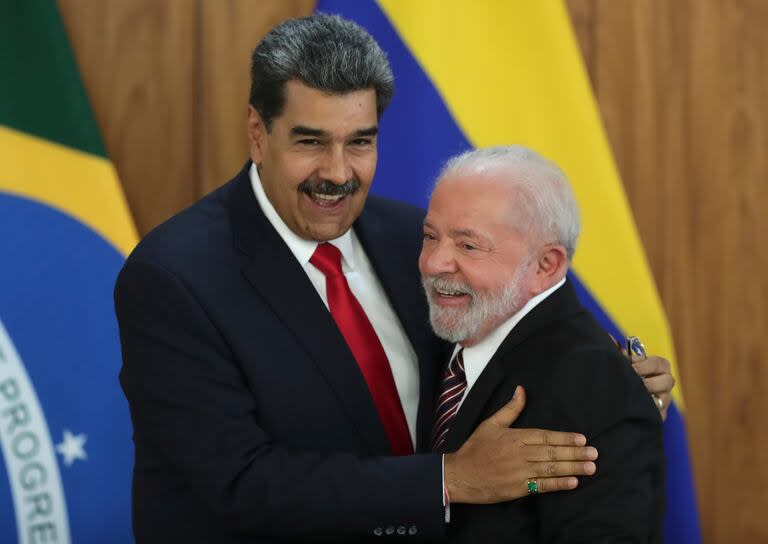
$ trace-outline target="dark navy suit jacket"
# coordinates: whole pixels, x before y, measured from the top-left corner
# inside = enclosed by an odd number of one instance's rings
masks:
[[[298,262],[260,210],[249,182],[248,164],[233,180],[151,232],[128,258],[116,284],[115,298],[123,355],[121,383],[130,405],[136,453],[133,490],[133,525],[137,542],[267,542],[300,539],[338,541],[363,538],[382,532],[404,540],[437,537],[444,531],[440,456],[432,453],[394,458],[360,370],[332,318]],[[425,451],[432,417],[435,389],[446,346],[434,338],[428,327],[428,317],[417,269],[424,213],[416,208],[371,196],[354,228],[417,355],[420,367],[419,446]]]
[[[512,427],[548,429],[585,434],[589,444],[598,448],[597,472],[593,477],[580,478],[577,490],[531,496],[511,502],[492,505],[455,505],[451,507],[450,542],[483,544],[504,543],[661,543],[663,503],[663,452],[660,414],[640,379],[606,334],[580,304],[570,283],[566,282],[522,319],[504,340],[467,395],[448,433],[444,447],[446,451],[454,451],[466,440],[477,425],[507,403],[518,384],[526,388],[526,407]]]

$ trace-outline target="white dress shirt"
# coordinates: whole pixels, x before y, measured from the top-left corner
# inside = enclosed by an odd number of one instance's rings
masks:
[[[342,257],[342,270],[353,293],[364,310],[382,345],[390,365],[414,447],[416,446],[416,428],[419,397],[419,376],[417,356],[379,281],[367,256],[353,229],[350,229],[339,238],[329,241],[340,250]],[[263,189],[256,166],[252,164],[249,173],[252,187],[260,208],[302,267],[324,304],[328,307],[325,275],[309,262],[319,242],[303,239],[289,229],[272,205]]]
[[[461,403],[466,399],[468,393],[481,374],[487,364],[491,359],[507,336],[526,315],[565,283],[565,277],[556,284],[547,290],[533,297],[516,313],[504,322],[478,343],[469,347],[465,347],[462,353],[467,384]],[[454,355],[461,347],[457,344],[454,350]]]

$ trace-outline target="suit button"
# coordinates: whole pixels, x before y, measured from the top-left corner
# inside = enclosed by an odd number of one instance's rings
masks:
[[[397,534],[400,535],[404,535],[408,532],[407,531],[406,527],[402,526],[399,526],[397,529]]]
[[[373,534],[377,536],[382,536],[384,532],[382,528],[380,527],[378,527],[373,530]]]
[[[411,535],[416,535],[417,533],[417,527],[414,525],[413,525],[408,528],[408,534]]]
[[[386,528],[385,533],[387,535],[393,535],[395,531],[395,528],[391,526],[390,526]]]

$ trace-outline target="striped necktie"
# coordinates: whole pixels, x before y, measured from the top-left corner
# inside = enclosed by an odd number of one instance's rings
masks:
[[[458,410],[467,387],[462,348],[457,353],[447,367],[443,374],[432,433],[431,444],[433,450],[438,450],[444,442],[453,419]]]

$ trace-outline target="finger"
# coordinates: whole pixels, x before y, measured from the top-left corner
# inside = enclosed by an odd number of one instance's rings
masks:
[[[598,456],[598,452],[596,448],[592,447],[553,446],[526,446],[525,451],[525,458],[529,461],[594,461]]]
[[[642,376],[646,376],[664,374],[671,374],[671,365],[667,360],[657,356],[651,356],[642,360],[637,359],[633,355],[633,367],[638,374]]]
[[[666,415],[665,413],[669,406],[672,401],[672,396],[668,393],[660,393],[658,394],[653,394],[652,396],[657,406],[664,416]]]
[[[590,461],[582,462],[578,461],[568,462],[538,462],[530,464],[534,477],[551,477],[574,476],[592,476],[596,471],[596,467],[595,463]]]
[[[523,386],[517,386],[512,399],[495,413],[487,419],[485,423],[507,428],[515,421],[524,408],[526,398]]]
[[[570,490],[575,489],[578,485],[578,479],[574,477],[561,477],[559,478],[537,478],[536,480],[538,489],[538,493],[545,493]],[[527,490],[527,483],[526,485],[526,492]]]
[[[528,446],[539,445],[564,446],[586,446],[586,438],[583,434],[565,432],[553,431],[541,429],[521,429],[516,431],[522,432],[520,439],[522,443]]]
[[[662,421],[666,421],[669,407],[672,401],[672,398],[670,394],[662,394],[658,396],[662,402],[662,406],[660,410]]]
[[[609,336],[611,340],[612,341],[619,352],[626,357],[629,358],[629,355],[627,351],[625,346],[616,339],[613,335],[609,334]]]
[[[649,358],[645,355],[639,355],[633,351],[630,353],[625,350],[624,349],[624,353],[630,358],[633,363],[645,361]]]
[[[671,392],[675,382],[674,378],[669,374],[656,375],[658,376],[647,377],[643,379],[646,389],[653,394],[665,394]]]

